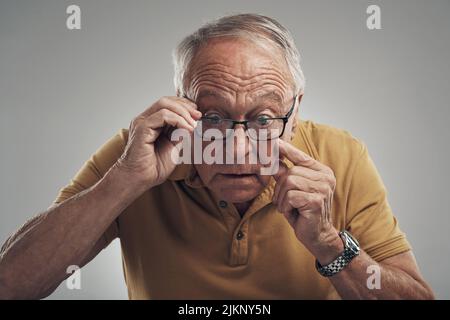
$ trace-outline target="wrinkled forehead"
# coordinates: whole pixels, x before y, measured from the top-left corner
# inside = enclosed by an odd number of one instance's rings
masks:
[[[281,50],[274,46],[260,45],[258,43],[241,39],[219,38],[208,41],[206,45],[199,49],[192,61],[188,73],[188,92],[192,99],[196,100],[203,96],[216,97],[244,95],[251,100],[264,98],[283,102],[291,96],[294,82]]]

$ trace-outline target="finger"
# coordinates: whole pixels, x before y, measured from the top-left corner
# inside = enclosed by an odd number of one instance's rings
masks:
[[[154,130],[162,128],[168,125],[178,128],[183,129],[189,130],[190,132],[194,132],[194,127],[186,121],[186,119],[179,115],[167,109],[161,109],[154,114],[150,117],[145,119],[146,126]]]
[[[330,186],[325,182],[309,180],[303,177],[294,175],[288,175],[288,177],[284,180],[283,184],[279,188],[279,193],[278,200],[282,202],[287,193],[291,190],[298,190],[310,193],[316,193],[324,195],[328,195],[331,190]]]
[[[154,104],[149,108],[142,113],[142,117],[148,117],[162,109],[168,109],[182,116],[190,123],[195,126],[195,119],[200,119],[201,113],[194,108],[191,103],[186,100],[187,99],[182,100],[178,97],[162,97]]]
[[[334,175],[330,175],[320,171],[313,170],[309,168],[300,166],[294,166],[290,168],[290,174],[301,176],[307,179],[315,181],[321,181],[325,182],[332,183],[332,182]]]
[[[302,151],[298,149],[289,143],[279,138],[279,147],[280,155],[284,156],[291,161],[294,165],[307,167],[314,170],[321,171],[325,171],[329,169],[327,167],[311,157]]]
[[[282,201],[277,206],[278,211],[285,213],[289,212],[292,210],[296,209],[300,212],[303,210],[307,210],[311,204],[315,204],[316,200],[316,195],[314,194],[298,190],[289,190],[286,194]]]
[[[185,97],[177,97],[175,98],[188,108],[190,113],[191,113],[194,118],[199,119],[202,115],[202,114],[198,109],[198,108],[197,104],[193,101]]]
[[[275,203],[281,208],[284,201],[286,197],[286,193],[293,189],[295,190],[294,186],[293,188],[292,186],[291,189],[286,188],[285,186],[288,179],[288,177],[291,181],[293,179],[288,175],[286,175],[283,180],[280,184],[277,184],[277,197]]]
[[[316,171],[306,167],[298,166],[292,166],[286,173],[286,170],[282,172],[282,174],[277,178],[277,182],[275,186],[272,200],[275,204],[277,202],[280,192],[280,188],[284,183],[286,178],[291,175],[304,177],[305,179],[313,181],[325,182],[332,186],[335,184],[334,175],[332,176],[319,171]],[[282,162],[284,166],[283,168],[287,168],[287,166]],[[280,166],[281,168],[281,163]]]
[[[162,109],[167,109],[181,116],[194,127],[196,126],[196,120],[194,119],[198,119],[202,116],[194,115],[194,117],[193,118],[193,113],[191,113],[191,109],[187,107],[183,104],[178,101],[173,100],[169,98],[168,99],[161,103],[155,106],[154,112],[155,112]]]
[[[277,203],[277,207],[278,211],[282,212],[283,214],[288,213],[292,210],[295,209],[289,202],[288,199],[290,198],[286,197],[282,197],[284,198]],[[291,190],[289,196],[291,196],[291,195],[295,190]]]

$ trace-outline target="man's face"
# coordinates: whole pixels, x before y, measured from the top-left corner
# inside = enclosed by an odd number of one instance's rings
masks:
[[[264,49],[253,43],[239,39],[230,39],[219,38],[211,41],[198,52],[189,72],[190,90],[191,94],[203,116],[216,116],[236,120],[252,120],[263,114],[269,117],[283,117],[289,110],[293,103],[294,95],[292,78],[282,55],[276,48]],[[270,176],[260,174],[261,163],[249,164],[248,160],[244,164],[215,164],[211,165],[201,164],[196,165],[197,171],[205,186],[222,199],[234,203],[240,203],[250,201],[260,194],[269,181]],[[243,148],[246,156],[256,144],[249,140],[242,125],[236,125],[235,130],[235,153]],[[297,109],[297,105],[281,139],[290,140],[293,122]]]

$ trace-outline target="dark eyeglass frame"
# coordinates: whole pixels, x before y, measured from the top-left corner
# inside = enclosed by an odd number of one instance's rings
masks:
[[[297,96],[296,94],[293,99],[293,103],[291,107],[288,112],[284,116],[280,117],[267,117],[264,119],[269,120],[283,120],[283,128],[280,135],[277,137],[279,138],[283,136],[285,129],[287,123],[292,114],[294,109]],[[226,119],[219,119],[222,121],[227,121],[232,123],[230,130],[234,130],[235,126],[238,124],[243,124],[246,132],[247,132],[248,128],[248,122],[255,121],[253,120],[236,120],[230,119],[224,118]],[[213,120],[216,118],[205,116],[203,116],[199,119],[202,120],[206,119],[209,120]],[[189,100],[191,100],[185,96],[184,97]],[[273,139],[277,139],[275,138],[271,138],[270,140]]]

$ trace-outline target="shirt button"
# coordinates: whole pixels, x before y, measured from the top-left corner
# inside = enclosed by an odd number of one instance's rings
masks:
[[[219,201],[219,206],[222,208],[226,208],[227,206],[227,202],[223,200]]]
[[[239,231],[238,232],[236,236],[236,239],[239,240],[243,239],[244,238],[244,234],[241,230]]]

